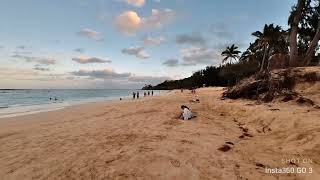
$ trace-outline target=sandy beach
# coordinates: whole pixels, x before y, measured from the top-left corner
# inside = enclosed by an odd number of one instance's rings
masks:
[[[136,100],[87,104],[74,106],[54,111],[16,117],[0,119],[0,179],[184,179],[271,179],[320,179],[320,109],[305,105],[299,105],[293,102],[277,102],[260,104],[254,101],[244,100],[220,100],[222,88],[203,88],[196,91],[201,103],[192,103],[193,95],[189,92],[172,91],[166,95]],[[197,112],[197,117],[188,121],[182,121],[177,118],[182,104],[189,106],[193,112]],[[291,167],[295,169],[306,168],[306,173],[293,173],[275,174],[266,173],[266,168],[282,168]],[[225,152],[217,150],[227,142],[231,149]],[[313,92],[312,97],[319,104],[319,96]]]

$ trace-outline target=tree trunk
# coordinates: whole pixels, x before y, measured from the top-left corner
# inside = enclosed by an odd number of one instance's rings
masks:
[[[305,0],[298,0],[297,8],[295,12],[293,12],[294,14],[293,21],[291,25],[290,40],[290,62],[289,64],[291,65],[296,63],[298,58],[297,38],[298,30],[298,25],[300,21],[302,18],[302,11],[305,5]]]
[[[320,21],[319,19],[317,30],[315,35],[310,44],[303,62],[304,65],[307,66],[309,65],[312,59],[315,54],[316,47],[317,47],[320,36]]]
[[[260,69],[260,72],[263,71],[264,63],[265,65],[265,60],[267,52],[267,48],[268,50],[267,45],[265,45],[264,48],[264,53],[263,58]]]

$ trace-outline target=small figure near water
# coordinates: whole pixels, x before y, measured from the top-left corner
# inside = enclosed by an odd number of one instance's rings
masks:
[[[148,91],[148,96],[150,96],[150,91]]]
[[[133,99],[135,99],[136,95],[136,93],[134,92],[131,94],[133,95]]]
[[[139,98],[139,92],[138,90],[136,94],[137,98],[138,100]]]
[[[57,101],[59,99],[56,97],[52,98],[54,97],[50,97],[49,100],[51,101],[55,100],[53,101]]]
[[[144,97],[146,97],[146,92],[144,92]]]
[[[151,92],[151,93],[153,97],[153,92],[154,94],[153,89]]]

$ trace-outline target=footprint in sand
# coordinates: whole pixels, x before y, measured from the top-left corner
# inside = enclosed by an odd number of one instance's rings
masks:
[[[242,139],[246,137],[252,137],[254,136],[248,133],[244,132],[243,134],[238,137],[241,139]]]
[[[165,125],[176,126],[182,124],[182,122],[175,119],[174,120],[170,120],[163,123]]]
[[[139,153],[146,152],[150,152],[154,150],[153,148],[144,146],[140,146],[138,150]]]
[[[230,150],[231,150],[231,146],[230,146],[226,144],[225,144],[217,149],[220,151],[225,152],[226,152]]]
[[[170,161],[173,166],[176,167],[180,167],[180,161],[179,160],[171,159]]]
[[[182,139],[184,140],[179,141],[183,144],[193,144],[193,142],[188,140]]]

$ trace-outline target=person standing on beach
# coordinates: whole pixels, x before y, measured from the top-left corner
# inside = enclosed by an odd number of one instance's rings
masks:
[[[137,91],[137,99],[139,99],[139,91]]]
[[[151,92],[151,93],[153,97],[153,89]]]
[[[136,95],[135,91],[134,93],[133,91],[133,99],[135,99]]]
[[[148,91],[148,96],[150,96],[150,91]]]
[[[144,90],[144,97],[146,97],[146,92]]]

